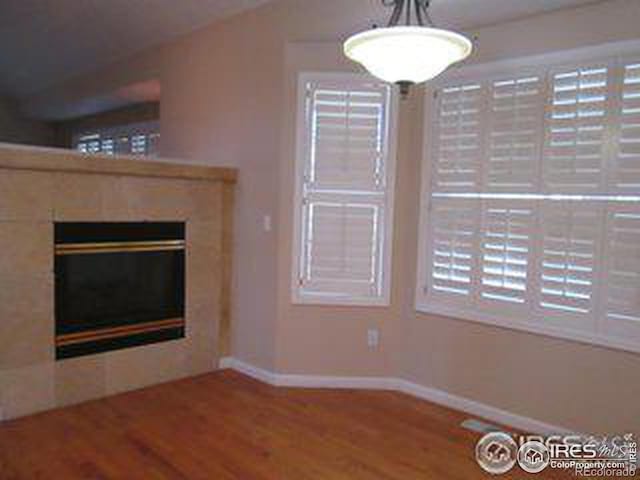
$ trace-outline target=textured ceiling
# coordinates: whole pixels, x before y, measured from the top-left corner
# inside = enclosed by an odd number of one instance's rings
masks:
[[[18,97],[25,97],[79,74],[93,70],[127,56],[203,26],[218,18],[251,8],[271,0],[0,0],[0,94]],[[433,0],[432,15],[439,24],[453,26],[460,29],[501,22],[562,8],[573,7],[592,3],[596,0]],[[379,0],[280,0],[295,4],[302,2],[312,18],[315,11],[336,17],[335,32],[330,28],[318,34],[310,24],[308,39],[344,34],[355,28],[367,25],[372,21],[382,22],[388,13]]]

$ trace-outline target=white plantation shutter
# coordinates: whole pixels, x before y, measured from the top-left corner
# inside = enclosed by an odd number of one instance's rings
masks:
[[[525,202],[493,202],[486,202],[482,216],[481,273],[480,296],[487,301],[494,301],[504,304],[522,304],[526,302],[527,281],[529,274],[529,266],[532,243],[531,238],[535,219],[533,207]]]
[[[426,135],[426,156],[418,270],[417,309],[640,352],[640,60],[636,57],[588,60],[578,66],[570,56],[568,66],[533,65],[516,74],[512,65],[495,67],[503,73],[475,78],[460,72],[453,76],[462,80],[443,82],[427,100],[427,110],[433,118]]]
[[[581,68],[561,70],[551,75],[551,87],[552,91],[548,116],[546,120],[547,137],[543,159],[543,179],[548,192],[587,192],[600,191],[604,180],[603,175],[607,120],[607,109],[609,97],[608,70],[607,65],[593,65]]]
[[[622,335],[633,335],[640,326],[640,205],[632,203],[625,203],[609,206],[607,214],[607,229],[606,234],[608,248],[605,257],[605,279],[604,310],[606,325],[612,330]]]
[[[475,259],[478,227],[477,222],[477,203],[473,201],[458,200],[450,202],[434,198],[431,210],[434,220],[431,224],[433,244],[433,248],[431,256],[431,281],[429,285],[435,294],[440,294],[467,297],[471,296],[471,288],[472,270]]]
[[[576,328],[585,328],[589,323],[594,311],[594,286],[596,275],[596,256],[599,251],[599,239],[602,228],[600,206],[590,202],[576,201],[566,202],[542,202],[540,230],[539,279],[538,305],[543,315],[543,321],[552,322],[556,319],[577,319]]]
[[[294,301],[315,303],[387,303],[389,291],[389,263],[391,232],[393,171],[394,167],[393,150],[390,140],[390,121],[394,113],[392,92],[389,86],[360,75],[308,75],[301,75],[299,117],[305,121],[299,125],[298,142],[298,180],[296,200],[296,264],[293,281]]]
[[[377,191],[384,186],[384,153],[382,141],[386,127],[386,107],[385,100],[388,94],[381,86],[371,90],[355,91],[340,89],[320,89],[313,91],[311,99],[312,131],[310,156],[308,170],[308,184],[312,188],[358,189],[364,191]]]
[[[539,139],[541,135],[543,108],[542,102],[543,94],[543,83],[538,76],[528,76],[521,78],[510,78],[493,82],[491,86],[489,113],[486,122],[489,126],[488,151],[486,157],[486,173],[485,186],[488,191],[497,192],[526,192],[534,190],[537,177],[537,160],[540,154]]]
[[[439,92],[438,113],[434,126],[434,160],[435,166],[433,178],[434,188],[439,191],[468,191],[477,189],[483,153],[482,134],[481,130],[485,99],[484,90],[479,84],[473,83],[446,88]]]
[[[619,111],[620,119],[618,129],[618,147],[610,175],[611,181],[610,190],[622,193],[633,193],[638,194],[640,190],[640,60],[624,66],[623,74],[622,97],[619,103]]]

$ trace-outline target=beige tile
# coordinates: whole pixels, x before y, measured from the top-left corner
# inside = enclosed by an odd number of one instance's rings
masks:
[[[37,223],[33,222],[0,222],[0,271],[5,279],[11,275],[28,276],[35,275],[50,275],[53,271],[53,224],[48,222]]]
[[[132,218],[125,189],[125,181],[121,177],[106,175],[60,173],[55,175],[54,190],[54,218],[59,221],[126,221]]]
[[[54,381],[54,363],[48,363],[8,370],[0,371],[0,408],[5,419],[12,419],[40,412],[55,407]]]
[[[167,382],[175,379],[182,378],[188,375],[186,365],[187,342],[184,339],[105,353],[106,381],[106,389],[108,395],[142,388],[150,385]]]
[[[127,221],[134,220],[130,207],[125,188],[125,181],[122,177],[108,176],[100,177],[102,201],[102,209],[100,221]]]
[[[75,358],[56,362],[55,367],[55,385],[56,401],[57,407],[71,405],[106,396],[106,371],[105,356],[102,354]]]
[[[89,175],[66,173],[59,173],[55,175],[54,184],[54,218],[58,221],[95,221],[100,220],[102,212],[102,179],[100,175]]]
[[[221,271],[220,226],[219,222],[189,222],[187,226],[186,280],[187,296],[187,304],[199,305],[205,303],[218,303],[220,293]]]
[[[186,234],[187,243],[190,248],[195,249],[199,252],[209,252],[212,254],[217,254],[221,251],[222,228],[222,223],[219,219],[208,221],[190,221],[187,223]]]
[[[125,195],[129,202],[129,207],[133,218],[143,221],[173,221],[186,220],[190,216],[193,209],[193,201],[187,189],[187,181],[176,179],[165,179],[138,177],[128,177],[123,179]]]
[[[0,169],[0,221],[16,220],[51,221],[53,213],[52,204],[53,180],[53,175],[49,173],[5,170]]]
[[[201,181],[192,181],[188,183],[188,190],[193,203],[193,210],[190,219],[201,221],[215,221],[221,218],[222,214],[222,184],[218,183]]]
[[[190,306],[187,311],[187,336],[188,344],[187,367],[190,374],[197,375],[212,371],[217,364],[218,356],[217,348],[218,344],[218,311],[215,304],[210,305]]]
[[[187,358],[187,368],[189,375],[200,375],[214,371],[218,369],[219,356],[217,350],[217,348],[214,342],[206,343],[207,344],[202,343],[192,346],[189,350]]]
[[[54,333],[55,329],[54,312],[54,293],[53,276],[13,276],[0,278],[0,370],[50,362],[54,361]]]

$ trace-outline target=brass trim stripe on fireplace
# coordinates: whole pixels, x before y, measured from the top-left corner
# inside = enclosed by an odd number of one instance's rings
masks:
[[[55,247],[55,255],[86,254],[128,252],[141,252],[164,251],[176,251],[185,249],[185,240],[164,240],[162,241],[121,242],[82,243],[58,244]]]
[[[56,336],[56,347],[117,338],[158,331],[183,327],[185,326],[185,318],[171,319],[110,328]]]

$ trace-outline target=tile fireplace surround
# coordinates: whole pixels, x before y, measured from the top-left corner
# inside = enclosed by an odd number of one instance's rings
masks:
[[[230,323],[230,294],[233,194],[236,170],[137,160],[127,157],[89,156],[65,150],[31,148],[0,144],[0,421],[214,370],[219,356],[227,354]],[[141,222],[145,221],[186,222],[186,337],[182,339],[55,362],[53,222]]]

